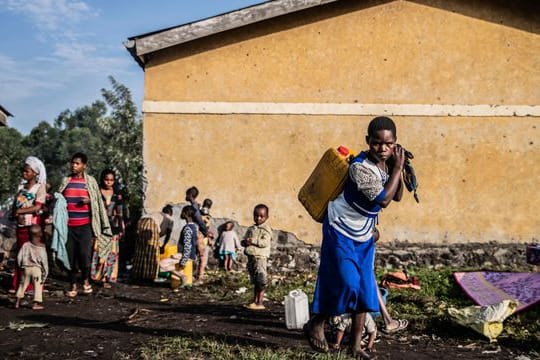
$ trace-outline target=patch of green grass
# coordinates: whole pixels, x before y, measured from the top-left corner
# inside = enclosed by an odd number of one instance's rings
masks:
[[[131,359],[155,360],[176,359],[204,360],[208,359],[223,360],[227,359],[248,360],[329,360],[351,359],[344,354],[320,354],[289,349],[282,349],[260,348],[248,345],[233,345],[203,337],[199,338],[190,338],[172,337],[153,341],[141,348],[138,353],[133,355],[119,354],[119,358],[126,360]]]

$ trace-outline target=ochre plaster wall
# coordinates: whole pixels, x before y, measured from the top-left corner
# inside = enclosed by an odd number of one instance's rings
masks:
[[[537,34],[419,4],[398,1],[382,5],[344,10],[340,7],[330,8],[324,17],[312,11],[305,19],[291,16],[204,39],[153,55],[145,73],[145,100],[187,101],[302,102],[409,104],[489,104],[540,105],[540,38]],[[261,201],[271,207],[270,224],[275,228],[294,232],[302,241],[320,243],[320,226],[312,221],[296,199],[297,192],[326,148],[339,145],[363,150],[365,130],[371,117],[359,116],[158,114],[146,113],[144,117],[144,156],[148,182],[146,206],[149,211],[159,209],[165,202],[182,202],[186,187],[197,184],[201,191],[201,198],[210,197],[215,201],[214,216],[234,218],[244,224],[250,224],[252,207]],[[381,213],[380,224],[383,240],[399,239],[414,242],[529,241],[539,236],[540,219],[537,215],[540,181],[535,169],[540,157],[538,134],[539,119],[534,117],[395,117],[400,142],[415,153],[421,203],[417,205],[407,192],[401,204],[393,204]]]

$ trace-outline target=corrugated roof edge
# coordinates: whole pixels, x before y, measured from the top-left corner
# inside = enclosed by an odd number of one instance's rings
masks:
[[[144,71],[145,65],[144,55],[173,46],[228,30],[295,12],[328,3],[339,1],[340,0],[276,0],[265,2],[200,20],[152,32],[128,38],[123,44]]]

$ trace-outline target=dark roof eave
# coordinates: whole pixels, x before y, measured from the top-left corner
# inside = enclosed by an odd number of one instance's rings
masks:
[[[132,39],[129,39],[125,41],[124,40],[123,44],[133,58],[139,65],[143,70],[144,71],[145,69],[144,56],[144,54],[142,58],[137,55],[136,46],[136,41]]]
[[[7,115],[5,116],[12,117],[13,117],[13,114],[12,114],[8,111],[4,107],[0,105],[0,111],[4,113],[5,114]]]

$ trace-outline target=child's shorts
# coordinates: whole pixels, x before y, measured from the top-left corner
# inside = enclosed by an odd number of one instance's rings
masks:
[[[267,257],[261,257],[249,256],[248,259],[247,268],[250,278],[251,283],[255,286],[256,289],[264,289],[267,284]]]

